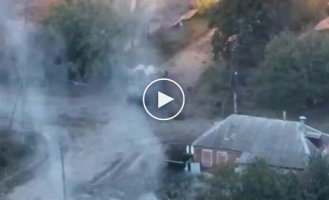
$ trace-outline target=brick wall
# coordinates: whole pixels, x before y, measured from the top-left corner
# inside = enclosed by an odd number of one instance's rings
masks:
[[[228,150],[221,150],[206,148],[198,147],[194,147],[194,161],[195,161],[200,163],[203,170],[214,170],[218,168],[220,166],[226,164],[234,164],[239,157],[241,156],[241,152]]]

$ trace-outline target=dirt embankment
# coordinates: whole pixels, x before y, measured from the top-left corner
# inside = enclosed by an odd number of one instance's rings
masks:
[[[191,44],[181,51],[167,62],[163,65],[167,66],[169,73],[179,81],[181,85],[185,88],[194,88],[198,83],[201,77],[205,71],[213,62],[213,56],[212,51],[211,38],[215,30],[216,29],[210,29],[199,37],[196,41],[191,43]]]

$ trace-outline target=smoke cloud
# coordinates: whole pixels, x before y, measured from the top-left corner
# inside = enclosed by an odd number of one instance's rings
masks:
[[[56,53],[64,44],[58,44],[58,46],[47,46],[51,41],[43,40],[41,45],[37,37],[42,36],[37,25],[16,14],[17,5],[22,6],[22,2],[16,2],[9,0],[0,1],[0,23],[2,40],[4,44],[1,50],[2,54],[0,58],[0,73],[6,73],[8,80],[1,84],[2,91],[0,95],[0,114],[5,116],[5,123],[12,121],[11,128],[16,129],[32,130],[37,132],[37,137],[42,137],[44,142],[42,151],[35,155],[47,155],[47,158],[41,166],[35,166],[32,179],[16,187],[6,196],[10,199],[21,200],[63,200],[66,194],[66,199],[90,199],[94,200],[103,199],[134,199],[151,200],[156,199],[154,191],[158,188],[159,176],[163,167],[163,154],[159,141],[153,134],[147,118],[141,108],[126,101],[126,95],[106,91],[91,95],[85,94],[73,97],[66,92],[73,90],[84,90],[82,85],[59,85],[55,89],[47,84],[46,68],[51,67]],[[145,30],[154,16],[159,1],[144,0],[139,3],[136,15],[138,28],[131,36],[132,43],[143,43],[145,35]],[[122,1],[117,0],[112,3],[118,9],[129,9],[129,1],[123,6]],[[143,44],[144,48],[155,48],[149,44]],[[126,92],[121,90],[111,89],[113,91]]]

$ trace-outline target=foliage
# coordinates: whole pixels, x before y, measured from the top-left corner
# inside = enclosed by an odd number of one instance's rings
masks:
[[[215,174],[215,177],[213,178],[208,181],[208,185],[198,194],[196,199],[199,200],[215,200],[219,199],[224,200],[232,200],[234,199],[234,195],[236,192],[238,188],[237,182],[239,177],[234,171],[234,170],[233,166],[227,166],[229,165],[221,167]]]
[[[205,73],[203,75],[203,81],[202,79],[203,86],[206,91],[211,94],[211,98],[206,101],[212,102],[210,103],[214,105],[221,110],[222,117],[223,115],[224,117],[227,113],[231,113],[231,111],[228,105],[230,100],[231,100],[232,80],[232,70],[229,68],[224,66],[224,64],[217,64],[219,65],[214,65],[209,67]],[[218,115],[218,109],[214,109],[212,114]]]
[[[220,92],[225,91],[230,91],[231,83],[231,77],[230,73],[231,73],[229,69],[223,66],[219,66],[213,65],[214,66],[210,66],[208,70],[205,73],[203,77],[204,79],[204,81],[203,81],[206,85],[206,89],[212,94],[223,94]]]
[[[218,58],[221,54],[226,60],[235,59],[238,65],[251,66],[257,64],[257,61],[261,59],[264,47],[271,37],[283,29],[283,22],[280,15],[281,6],[282,2],[279,0],[274,1],[254,0],[246,0],[242,1],[238,0],[222,0],[214,10],[210,16],[210,25],[219,29],[213,38],[213,42],[215,57]],[[235,51],[232,51],[232,42],[228,42],[229,38],[234,35],[236,35],[238,39]]]
[[[252,165],[248,167],[246,171],[242,174],[241,179],[241,185],[240,189],[237,193],[237,199],[250,200],[271,200],[284,199],[286,193],[282,176],[276,169],[272,169],[264,160],[257,159]]]
[[[304,171],[290,171],[274,168],[268,165],[264,159],[257,159],[245,169],[239,173],[235,173],[233,167],[226,167],[220,168],[218,172],[208,183],[208,187],[204,188],[196,200],[237,200],[291,200],[324,200],[329,198],[329,164],[328,157],[320,154],[315,154],[310,157],[309,167]]]
[[[324,200],[329,199],[329,163],[328,156],[324,156],[320,154],[315,154],[311,157],[309,166],[307,170],[305,171],[304,176],[304,192],[307,200]]]
[[[70,1],[53,7],[50,14],[43,22],[45,29],[55,33],[61,37],[65,45],[65,51],[62,56],[64,63],[68,69],[69,79],[79,81],[87,81],[94,77],[105,77],[109,76],[112,69],[124,61],[124,47],[129,39],[130,30],[132,22],[128,19],[129,15],[124,14],[114,6],[113,0],[99,1]]]
[[[211,13],[210,18],[210,26],[219,28],[214,36],[213,41],[214,52],[216,61],[221,56],[228,61],[232,61],[233,65],[242,66],[257,66],[263,60],[263,56],[266,45],[271,39],[283,30],[288,29],[298,30],[303,26],[309,23],[314,22],[318,19],[323,0],[316,1],[312,0],[246,0],[242,1],[238,0],[221,0]],[[237,39],[232,41],[234,35]]]
[[[163,179],[163,183],[162,185],[157,192],[157,196],[161,199],[180,200],[187,200],[191,199],[193,195],[192,193],[193,189],[192,190],[193,185],[197,178],[193,175],[181,172],[175,172],[165,171],[165,173]]]
[[[257,102],[261,105],[273,108],[290,109],[294,108],[309,107],[328,103],[329,93],[329,61],[327,57],[329,53],[329,36],[324,34],[311,32],[303,35],[299,37],[294,34],[288,32],[282,34],[271,41],[267,47],[265,62],[265,66],[255,78],[255,97]]]
[[[210,8],[220,1],[221,0],[194,0],[194,2],[195,6],[198,11],[199,14],[202,14],[209,10]]]

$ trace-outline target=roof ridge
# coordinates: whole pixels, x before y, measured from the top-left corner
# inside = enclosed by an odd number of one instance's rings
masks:
[[[255,118],[259,118],[269,120],[274,120],[278,121],[289,122],[289,123],[291,122],[295,122],[300,123],[299,121],[287,120],[280,119],[276,118],[272,118],[260,116],[256,116],[243,114],[232,114],[228,117],[234,116],[243,117]]]

